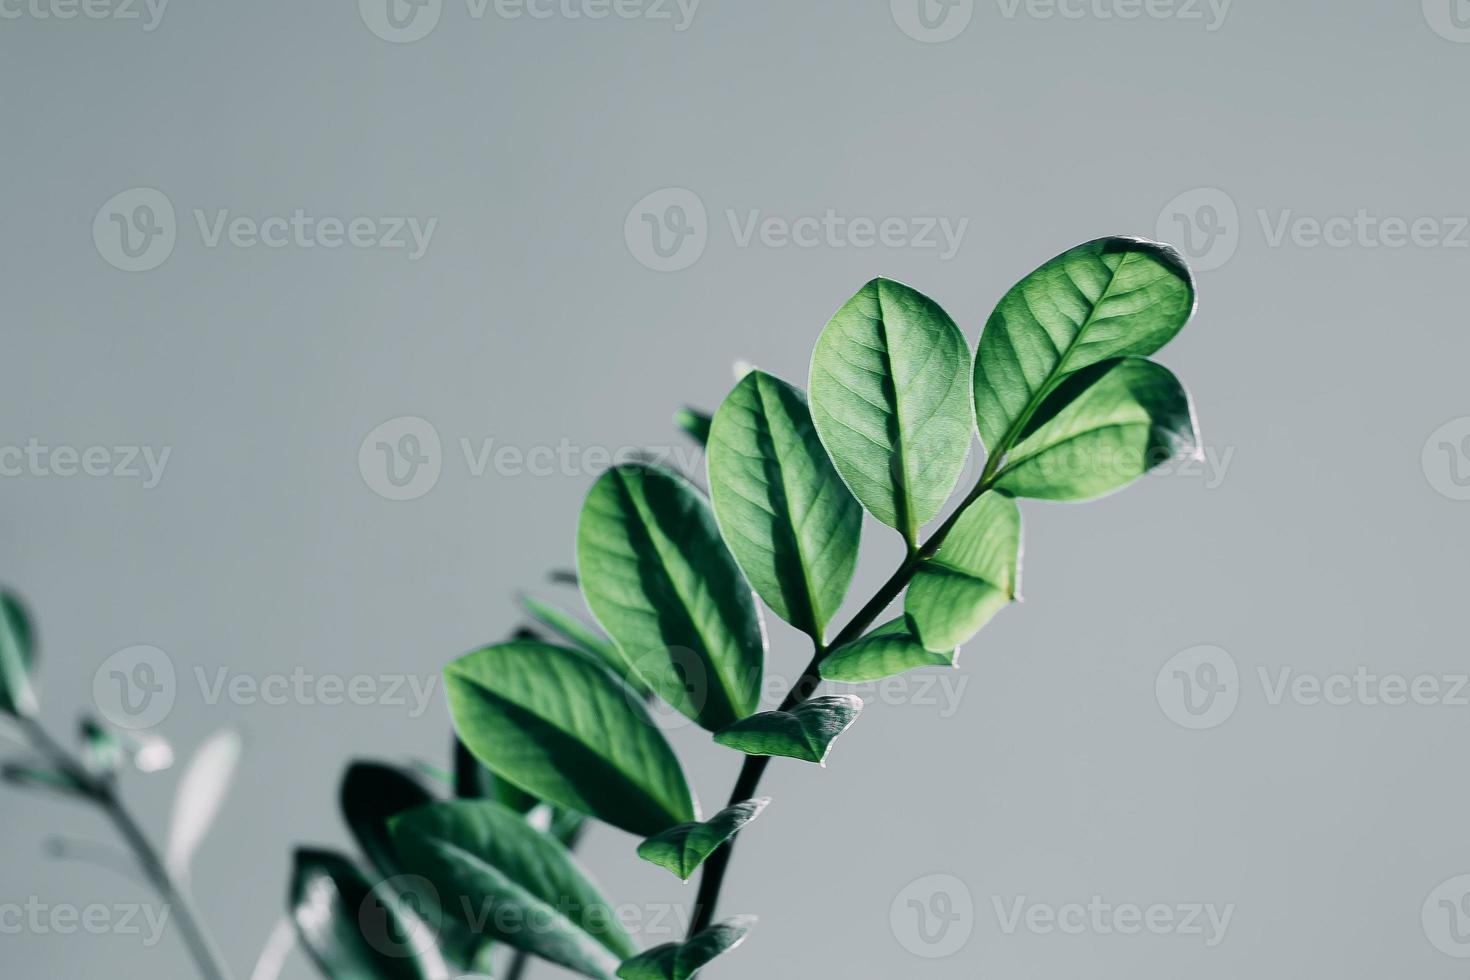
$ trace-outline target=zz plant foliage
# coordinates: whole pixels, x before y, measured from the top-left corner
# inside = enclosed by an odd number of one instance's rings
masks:
[[[908,286],[880,277],[861,287],[832,317],[816,341],[806,389],[756,369],[746,372],[711,417],[685,409],[676,421],[706,448],[708,497],[687,476],[655,465],[619,465],[591,485],[577,524],[575,582],[599,628],[540,599],[522,600],[535,626],[452,661],[443,672],[457,738],[452,772],[439,774],[443,788],[394,766],[359,761],[347,770],[340,802],[365,861],[316,848],[297,851],[288,905],[298,937],[322,972],[335,980],[489,974],[507,947],[514,977],[536,956],[593,979],[684,980],[744,940],[753,917],[714,918],[734,840],[770,803],[756,794],[773,757],[823,765],[863,707],[858,697],[817,690],[956,663],[961,646],[1018,596],[1022,545],[1021,499],[1084,501],[1118,490],[1168,459],[1198,452],[1199,438],[1189,396],[1170,370],[1149,359],[1182,329],[1196,306],[1192,276],[1172,247],[1140,239],[1109,237],[1077,246],[1045,263],[1005,294],[984,326],[973,355],[964,333],[937,303]],[[638,856],[685,880],[701,874],[687,938],[641,951],[571,851],[589,819],[628,833]],[[745,760],[724,809],[703,814],[679,759],[652,716],[666,705]],[[905,556],[880,588],[839,625],[858,561],[864,511],[902,536]],[[811,661],[779,706],[760,704],[767,643],[763,609],[810,637]],[[30,658],[26,633],[0,630],[0,709],[26,715]],[[978,434],[984,465],[967,466]]]
[[[1079,245],[1044,264],[1008,291],[987,321],[973,355],[963,332],[937,303],[908,286],[881,277],[866,284],[835,313],[817,340],[805,389],[757,369],[746,372],[711,417],[685,410],[677,421],[706,448],[708,497],[683,474],[653,464],[616,465],[591,485],[577,524],[575,581],[600,630],[539,599],[524,603],[537,628],[459,657],[443,671],[458,741],[457,799],[436,802],[391,771],[355,769],[348,779],[382,784],[349,819],[378,871],[429,883],[428,894],[400,904],[430,908],[442,941],[430,952],[453,965],[488,970],[494,943],[513,947],[517,974],[531,954],[595,979],[684,980],[744,939],[753,918],[713,918],[734,840],[770,802],[756,795],[763,771],[774,756],[822,765],[863,706],[852,694],[816,695],[820,685],[866,682],[918,668],[955,665],[961,647],[1019,594],[1023,499],[1083,501],[1116,491],[1166,460],[1199,451],[1190,397],[1171,371],[1148,359],[1180,331],[1196,307],[1192,276],[1173,248],[1140,239],[1110,238]],[[701,873],[688,938],[640,951],[569,851],[584,818],[599,821],[635,837],[637,854],[684,880]],[[649,712],[655,702],[674,710],[745,760],[725,808],[703,816],[679,759]],[[430,975],[431,965],[346,951],[319,908],[296,916],[323,969],[332,977]],[[837,627],[856,570],[864,511],[903,537],[906,556],[880,589]],[[782,704],[761,705],[766,648],[763,608],[810,637],[812,660]],[[344,873],[310,852],[299,859],[298,878]],[[974,485],[960,488],[977,433],[986,453]]]

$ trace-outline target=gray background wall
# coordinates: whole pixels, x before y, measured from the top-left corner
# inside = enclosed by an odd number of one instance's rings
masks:
[[[3,579],[28,597],[43,629],[45,721],[63,732],[90,706],[94,675],[115,650],[152,644],[176,667],[177,701],[158,727],[183,748],[228,725],[247,735],[239,779],[194,868],[199,902],[240,978],[282,909],[289,847],[300,840],[346,846],[333,795],[349,756],[442,759],[449,721],[436,690],[430,705],[208,702],[194,674],[434,677],[445,660],[514,626],[512,593],[571,561],[575,516],[601,449],[679,445],[667,420],[676,404],[716,405],[739,358],[800,381],[818,330],[843,299],[875,273],[906,280],[944,303],[972,339],[1006,286],[1063,247],[1104,234],[1191,235],[1202,290],[1198,319],[1162,356],[1192,387],[1212,463],[1086,506],[1027,505],[1025,599],[967,648],[949,694],[911,684],[878,693],[824,770],[775,764],[765,786],[776,802],[741,843],[724,908],[763,916],[746,946],[709,969],[708,977],[1453,977],[1470,949],[1449,927],[1470,861],[1461,752],[1466,730],[1464,620],[1467,401],[1463,96],[1470,50],[1449,3],[1269,2],[1130,8],[1125,0],[1047,7],[963,0],[939,44],[915,38],[915,8],[881,2],[700,3],[691,20],[606,17],[509,17],[444,0],[434,30],[410,44],[387,40],[373,3],[173,3],[159,19],[49,19],[9,4],[1,21],[6,381],[0,388],[0,444],[171,449],[159,483],[24,467],[0,480]],[[4,792],[3,903],[138,903],[147,892],[105,871],[40,855],[50,833],[112,838],[94,815],[73,805]],[[0,934],[7,976],[189,976],[176,935],[148,949],[137,935]],[[292,215],[438,220],[426,250],[209,244],[195,217]],[[843,218],[968,220],[956,254],[908,245],[794,247],[738,238],[752,211],[790,221],[832,210]],[[1080,932],[1006,926],[1018,901],[1055,910],[1096,897],[1109,904],[1230,907],[1225,935]],[[438,483],[416,500],[385,500],[359,470],[358,446],[379,423],[408,415],[429,421],[442,440]],[[591,836],[585,858],[618,901],[651,908],[693,897],[614,831]],[[689,189],[707,213],[702,252],[681,271],[655,272],[640,214],[665,217],[663,188]],[[1327,679],[1359,670],[1435,682],[1434,703],[1390,705],[1356,690],[1339,706],[1276,690],[1283,676]],[[160,190],[175,211],[173,248],[157,237],[130,273],[109,215],[134,216],[138,187]],[[1174,689],[1171,657],[1202,645],[1229,689],[1197,730]],[[739,760],[687,728],[673,734],[707,806],[724,799]],[[575,450],[547,476],[468,466],[459,441]],[[127,793],[152,828],[165,823],[177,771],[129,779]],[[870,594],[897,558],[896,538],[870,525],[854,599]],[[1327,245],[1309,224],[1359,213],[1418,225],[1417,240],[1364,220]],[[789,630],[772,628],[771,672],[792,677],[807,656]],[[928,944],[907,899],[960,917]],[[312,975],[298,954],[285,975]]]

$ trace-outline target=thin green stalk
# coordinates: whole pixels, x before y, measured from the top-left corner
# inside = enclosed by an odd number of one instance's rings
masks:
[[[992,487],[1003,456],[1001,451],[990,456],[976,485],[949,517],[920,547],[911,550],[899,567],[830,643],[818,645],[810,662],[779,708],[786,711],[810,698],[820,683],[820,665],[830,651],[860,637],[902,592],[922,563],[936,553],[966,507]],[[709,856],[703,868],[688,935],[692,936],[712,923],[737,834]],[[727,807],[754,797],[771,756],[746,756]]]
[[[185,944],[204,980],[228,980],[229,975],[203,927],[198,915],[187,895],[170,874],[155,849],[118,796],[112,780],[95,776],[52,737],[36,719],[24,715],[19,721],[32,745],[81,788],[84,796],[103,812],[132,851],[141,869],[172,914]]]

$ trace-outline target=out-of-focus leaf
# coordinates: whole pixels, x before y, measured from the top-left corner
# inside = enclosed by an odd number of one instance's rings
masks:
[[[852,695],[815,697],[786,711],[764,712],[745,719],[715,734],[715,742],[751,755],[785,756],[822,765],[833,741],[855,720],[863,705],[861,699]]]
[[[674,420],[675,424],[700,446],[705,446],[708,442],[711,419],[709,415],[696,409],[685,407],[680,409],[675,413]]]
[[[87,789],[67,772],[46,765],[22,763],[5,763],[0,769],[0,778],[18,787],[48,790],[68,795],[81,796],[87,795]]]
[[[388,828],[390,817],[434,801],[435,797],[417,780],[399,768],[369,761],[355,761],[346,769],[339,792],[339,803],[343,817],[359,846],[377,871],[384,877],[392,877],[402,871],[394,854]]]
[[[687,980],[716,957],[737,947],[744,939],[756,921],[756,917],[747,915],[733,917],[702,931],[683,943],[667,943],[653,948],[623,963],[617,971],[617,976],[623,980]]]
[[[31,681],[36,659],[34,636],[29,616],[19,598],[8,592],[0,592],[0,711],[16,716],[31,717],[38,712],[38,704]]]
[[[472,652],[445,668],[448,698],[458,735],[480,761],[500,777],[545,800],[585,813],[643,837],[694,817],[694,802],[678,760],[642,705],[641,698],[604,667],[583,653],[531,642],[509,642]]]
[[[360,870],[349,860],[334,852],[300,848],[295,855],[288,905],[301,944],[321,972],[331,980],[442,980],[449,972],[435,945],[431,930],[408,911],[394,891],[386,887],[373,888]]]
[[[190,861],[218,813],[231,783],[242,752],[242,740],[236,732],[226,729],[214,733],[202,743],[181,776],[174,800],[165,858],[166,865],[176,878],[187,879]]]
[[[777,615],[822,643],[827,623],[843,601],[856,565],[862,521],[862,508],[834,469],[813,425],[805,396],[800,390],[764,372],[752,371],[736,386],[717,411],[710,434],[708,467],[712,504],[725,541],[755,590]]]
[[[751,713],[759,703],[766,639],[749,586],[723,542],[708,502],[685,480],[664,470],[622,465],[605,473],[592,488],[582,509],[578,532],[579,575],[588,607],[650,689],[680,712],[712,732]]]
[[[592,977],[607,977],[621,959],[635,954],[636,947],[603,897],[560,843],[525,823],[519,815],[489,800],[438,803],[395,817],[391,823],[394,843],[408,870],[428,879],[448,907],[461,910],[465,926],[484,929],[484,938],[497,939]]]
[[[692,822],[681,824],[645,840],[638,848],[639,856],[674,873],[685,882],[715,850],[757,817],[770,801],[768,797],[738,803],[719,812],[706,822]]]

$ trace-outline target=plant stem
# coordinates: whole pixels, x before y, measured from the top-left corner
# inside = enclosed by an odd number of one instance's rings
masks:
[[[787,711],[810,698],[820,683],[820,665],[828,652],[860,637],[902,592],[923,562],[935,554],[956,522],[970,504],[992,487],[1003,453],[997,452],[989,458],[975,487],[939,528],[920,547],[911,550],[899,567],[830,643],[817,645],[812,659],[778,710]],[[704,864],[688,936],[692,936],[711,925],[737,834],[711,854]],[[752,756],[745,758],[727,807],[754,797],[771,756]]]
[[[188,896],[172,877],[155,849],[118,796],[112,780],[95,776],[49,735],[37,719],[22,715],[20,722],[32,745],[79,786],[87,798],[104,813],[133,852],[141,869],[173,916],[186,946],[204,980],[228,980],[229,975],[208,937]]]

